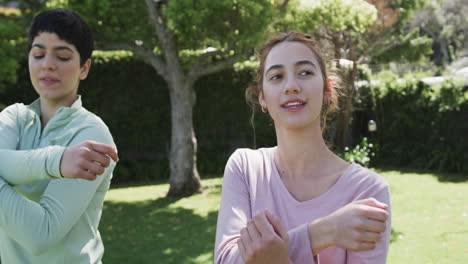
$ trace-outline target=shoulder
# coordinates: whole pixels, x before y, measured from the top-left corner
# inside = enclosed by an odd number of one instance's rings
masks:
[[[254,150],[247,148],[242,148],[236,150],[230,157],[227,163],[227,166],[232,165],[236,166],[240,168],[255,167],[263,166],[265,163],[270,161],[271,153],[274,148],[262,148]]]
[[[85,134],[90,140],[94,140],[102,143],[115,145],[112,135],[109,129],[102,119],[93,113],[89,111],[84,108],[79,110],[79,114],[77,118],[75,118],[75,125],[74,125],[77,129],[81,133]]]
[[[383,191],[388,189],[388,184],[384,178],[379,174],[374,171],[364,167],[356,163],[352,163],[348,169],[346,173],[346,181],[349,186],[354,186],[361,191],[366,192],[370,192],[374,193]]]
[[[30,111],[27,106],[21,103],[16,103],[6,107],[2,110],[0,114],[4,116],[8,115],[9,116],[18,116],[21,114],[26,113]]]
[[[3,109],[0,113],[0,118],[2,121],[2,123],[6,124],[10,123],[11,126],[14,122],[15,125],[20,125],[27,122],[35,117],[36,113],[35,112],[30,105],[25,105],[22,103],[15,103]]]
[[[228,178],[240,178],[244,181],[250,185],[252,185],[259,181],[265,180],[265,179],[270,177],[272,169],[272,162],[273,152],[274,148],[263,148],[254,150],[252,149],[242,148],[244,149],[237,149],[230,157],[228,161],[224,172],[224,176]]]

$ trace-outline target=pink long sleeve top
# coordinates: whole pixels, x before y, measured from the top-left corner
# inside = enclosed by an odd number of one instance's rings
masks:
[[[240,231],[255,214],[261,210],[269,209],[272,213],[278,216],[288,231],[289,239],[289,255],[293,263],[298,264],[314,263],[327,264],[361,264],[370,263],[374,264],[385,263],[388,249],[391,227],[390,216],[386,223],[387,228],[381,241],[377,243],[375,250],[356,252],[346,250],[335,246],[327,248],[314,257],[312,253],[308,232],[307,224],[319,218],[326,216],[353,201],[373,197],[379,201],[390,205],[390,198],[388,185],[380,175],[355,163],[351,163],[344,173],[328,191],[313,199],[301,202],[296,200],[289,192],[281,179],[274,161],[274,153],[277,147],[254,150],[248,149],[238,149],[230,158],[226,166],[223,180],[221,201],[217,225],[215,248],[215,263],[243,263],[236,241],[240,238]]]

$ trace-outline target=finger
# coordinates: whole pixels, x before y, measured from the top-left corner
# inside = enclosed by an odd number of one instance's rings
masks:
[[[94,162],[88,161],[84,162],[84,163],[82,168],[96,175],[100,175],[104,173],[105,172],[105,168],[101,165]]]
[[[106,144],[90,141],[91,148],[95,151],[105,154],[109,156],[116,162],[118,162],[119,158],[118,157],[117,150],[112,146]]]
[[[258,243],[261,239],[261,235],[257,228],[253,222],[254,221],[249,221],[247,224],[247,230],[254,244],[257,242]]]
[[[272,234],[276,234],[276,233],[273,227],[269,222],[266,217],[264,212],[258,214],[253,218],[255,226],[262,236],[266,236]]]
[[[371,250],[375,248],[375,243],[371,242],[358,242],[356,248],[352,250],[355,251],[366,251]]]
[[[367,205],[370,206],[379,208],[384,209],[384,210],[388,208],[388,205],[384,203],[380,202],[374,198],[372,197],[365,199],[356,201],[356,203],[361,204]]]
[[[388,219],[388,212],[380,208],[364,205],[361,209],[362,215],[370,219],[384,222],[385,221]]]
[[[82,168],[78,174],[77,174],[75,178],[83,179],[91,181],[96,179],[96,174],[93,173],[87,170],[83,169]]]
[[[362,226],[359,227],[359,229],[371,232],[375,232],[379,233],[381,232],[385,232],[386,228],[386,223],[383,221],[374,220],[370,219],[365,219],[362,225]]]
[[[246,254],[248,255],[249,253],[249,249],[252,248],[252,237],[251,239],[249,232],[248,234],[247,228],[243,228],[240,233],[241,235],[241,239],[244,246],[246,250]]]
[[[109,167],[110,163],[110,159],[109,156],[106,155],[99,152],[97,152],[93,150],[92,150],[88,153],[89,157],[88,157],[90,161],[96,162],[100,164],[105,167]]]
[[[282,239],[286,239],[288,236],[287,230],[286,229],[282,223],[279,218],[274,215],[267,209],[266,212],[266,217],[269,222],[273,227],[275,231]]]
[[[242,259],[245,263],[247,255],[246,254],[246,249],[241,239],[239,238],[237,241],[238,248]]]
[[[375,243],[380,241],[381,239],[381,235],[380,233],[372,232],[363,232],[359,240],[359,241],[364,242],[368,242]]]

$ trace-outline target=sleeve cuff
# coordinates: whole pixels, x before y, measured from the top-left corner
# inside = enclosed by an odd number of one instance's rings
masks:
[[[48,147],[49,151],[48,150],[48,155],[46,163],[46,168],[47,174],[51,177],[58,178],[62,178],[62,176],[60,170],[61,160],[64,152],[66,148],[62,146],[52,146]]]

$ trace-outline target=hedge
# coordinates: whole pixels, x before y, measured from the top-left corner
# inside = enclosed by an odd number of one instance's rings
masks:
[[[380,130],[369,140],[380,144],[378,158],[374,164],[411,167],[468,173],[468,139],[468,93],[466,87],[453,82],[447,82],[438,86],[429,86],[421,82],[413,81],[398,82],[394,80],[371,87],[360,87],[353,122],[353,138],[356,143],[364,136],[369,136],[366,127],[368,119],[375,119]],[[168,165],[168,156],[170,144],[170,114],[169,97],[165,82],[147,65],[130,57],[126,57],[116,60],[108,60],[94,64],[87,79],[81,83],[80,90],[85,108],[99,115],[109,127],[117,144],[121,160],[116,169],[114,182],[141,182],[167,178],[169,174]],[[235,149],[254,146],[254,135],[250,120],[251,112],[244,99],[244,92],[251,79],[251,73],[247,70],[240,71],[228,70],[199,80],[196,84],[197,100],[194,112],[194,122],[198,143],[198,168],[202,175],[221,175],[228,158]],[[0,89],[0,103],[7,105],[17,102],[31,103],[37,96],[30,84],[26,64],[23,63],[17,84]],[[255,117],[256,147],[274,146],[276,141],[272,121],[264,114],[258,111]]]

